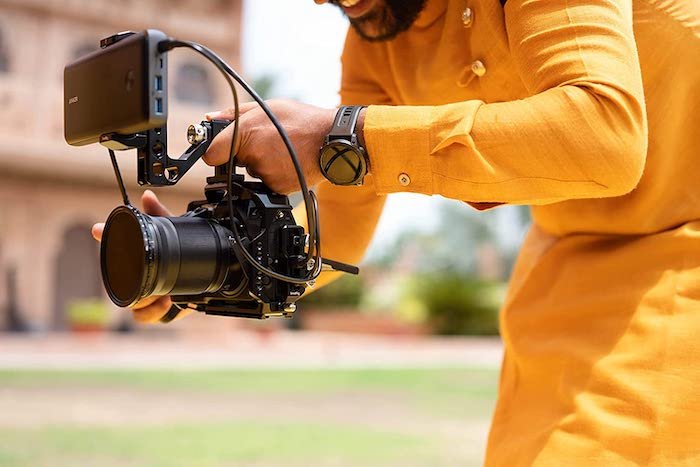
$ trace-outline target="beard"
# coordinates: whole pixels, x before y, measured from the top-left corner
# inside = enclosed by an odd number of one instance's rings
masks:
[[[350,18],[350,24],[362,39],[373,42],[391,40],[401,33],[409,29],[426,6],[427,0],[382,0],[381,4],[363,17],[354,19]],[[332,3],[338,5],[338,0],[332,0]]]

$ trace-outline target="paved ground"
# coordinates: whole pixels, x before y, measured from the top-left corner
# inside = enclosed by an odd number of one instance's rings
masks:
[[[206,335],[185,337],[168,334],[147,333],[126,335],[109,334],[90,336],[82,336],[55,334],[36,336],[0,334],[0,368],[45,368],[49,369],[98,368],[169,368],[192,369],[215,368],[265,368],[274,369],[291,368],[387,368],[498,367],[502,357],[502,347],[500,341],[494,338],[444,337],[384,337],[315,332],[276,331],[268,335],[251,331],[236,330],[211,336]]]

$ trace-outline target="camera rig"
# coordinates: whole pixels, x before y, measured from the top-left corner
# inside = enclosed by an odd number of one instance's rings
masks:
[[[132,306],[145,297],[170,294],[174,305],[161,321],[172,321],[184,307],[215,315],[264,319],[273,316],[291,317],[296,309],[296,302],[324,269],[358,274],[358,267],[321,258],[318,216],[315,195],[308,189],[292,144],[283,128],[265,103],[237,73],[214,53],[202,45],[169,38],[159,31],[149,30],[142,33],[124,32],[102,40],[101,48],[108,51],[126,39],[145,55],[145,62],[137,57],[130,62],[147,64],[140,70],[146,90],[147,115],[136,115],[128,128],[138,128],[132,134],[108,120],[100,125],[88,129],[69,106],[79,100],[75,85],[68,91],[69,84],[89,82],[97,63],[113,64],[115,59],[100,51],[66,68],[66,140],[75,145],[90,143],[97,130],[100,144],[108,148],[124,204],[113,211],[106,222],[102,240],[101,259],[103,282],[112,301],[119,306]],[[167,63],[163,56],[174,47],[188,47],[206,58],[220,70],[229,83],[234,99],[234,109],[238,114],[238,95],[232,79],[239,83],[263,109],[278,130],[288,150],[298,176],[307,210],[308,232],[295,221],[288,196],[272,192],[262,181],[246,181],[244,176],[235,172],[235,150],[239,119],[203,121],[188,128],[187,137],[190,146],[179,158],[170,158],[167,149],[167,102]],[[205,153],[215,137],[231,124],[234,125],[229,163],[215,168],[204,189],[205,199],[189,202],[187,213],[179,217],[156,217],[142,213],[130,204],[114,151],[137,150],[137,178],[140,185],[160,187],[175,185]],[[127,84],[134,71],[130,69],[126,72]],[[117,130],[101,133],[105,128]]]

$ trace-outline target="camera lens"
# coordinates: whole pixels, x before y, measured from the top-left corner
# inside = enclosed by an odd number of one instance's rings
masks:
[[[154,217],[144,214],[130,206],[120,206],[112,212],[106,222],[101,245],[101,262],[103,281],[109,296],[116,305],[124,307],[132,306],[141,299],[154,295],[192,295],[218,291],[225,283],[232,259],[228,230],[222,226],[206,219],[194,217]]]

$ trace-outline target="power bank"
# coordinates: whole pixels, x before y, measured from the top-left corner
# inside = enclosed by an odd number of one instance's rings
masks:
[[[127,135],[145,131],[165,125],[167,120],[167,54],[158,52],[158,43],[168,37],[163,32],[156,30],[148,30],[135,33],[122,33],[101,41],[104,48],[80,58],[66,66],[64,70],[64,132],[66,141],[71,145],[80,146],[98,142],[102,134],[113,133]]]

